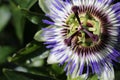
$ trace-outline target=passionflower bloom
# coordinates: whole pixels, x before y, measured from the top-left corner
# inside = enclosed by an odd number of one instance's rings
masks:
[[[43,31],[42,35],[43,35],[45,40],[45,44],[47,44],[47,48],[50,48],[50,52],[51,52],[50,56],[48,59],[49,64],[51,61],[55,62],[55,60],[61,64],[66,64],[66,67],[63,69],[74,78],[79,76],[83,76],[84,73],[85,75],[84,77],[86,80],[90,73],[91,72],[94,74],[98,75],[98,78],[102,80],[113,80],[114,78],[113,61],[119,62],[120,52],[119,42],[120,40],[120,3],[112,4],[112,0],[64,0],[66,1],[58,0],[46,0],[46,4],[49,11],[46,15],[47,16],[52,20],[43,20],[43,22],[51,25],[52,26],[43,29]]]

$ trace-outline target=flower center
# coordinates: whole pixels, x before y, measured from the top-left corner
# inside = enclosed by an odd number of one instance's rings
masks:
[[[72,13],[68,18],[66,22],[67,26],[69,26],[67,30],[66,31],[67,34],[66,35],[65,43],[69,46],[74,45],[78,45],[82,47],[91,47],[99,43],[100,42],[101,30],[101,24],[99,19],[91,14],[90,14],[86,12],[84,13],[82,13],[78,14]],[[77,15],[77,18],[76,16]]]

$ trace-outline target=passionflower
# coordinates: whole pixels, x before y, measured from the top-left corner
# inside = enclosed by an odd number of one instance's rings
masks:
[[[64,0],[66,1],[58,0],[46,0],[46,4],[49,11],[46,15],[47,16],[52,20],[43,20],[43,22],[51,25],[51,27],[44,28],[42,34],[45,40],[45,44],[47,44],[47,48],[50,48],[50,56],[48,59],[49,64],[52,60],[54,63],[56,59],[60,64],[66,64],[66,67],[63,69],[74,78],[80,76],[84,74],[87,75],[83,78],[87,79],[91,71],[94,74],[98,75],[98,78],[102,80],[113,80],[114,78],[113,61],[119,62],[120,52],[119,42],[120,40],[120,3],[112,4],[113,0]]]

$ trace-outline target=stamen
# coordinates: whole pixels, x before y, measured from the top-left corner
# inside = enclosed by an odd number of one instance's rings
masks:
[[[82,29],[93,41],[97,42],[95,41],[98,41],[98,36],[91,33],[86,29],[83,27],[80,19],[78,15],[79,6],[78,8],[78,6],[74,6],[73,8],[72,6],[72,11],[73,11],[76,17],[79,24],[78,31],[80,32]]]
[[[89,37],[95,42],[97,42],[99,40],[98,36],[91,33],[89,31],[85,29],[82,30],[87,34],[88,34]]]
[[[74,13],[80,26],[79,29],[83,29],[80,19],[78,15],[79,6],[78,8],[78,6],[74,6],[73,8],[72,6],[72,10]]]
[[[76,34],[78,34],[78,31],[76,31],[76,32],[69,37],[70,38],[65,39],[65,44],[66,42],[68,46],[71,46],[71,41]]]

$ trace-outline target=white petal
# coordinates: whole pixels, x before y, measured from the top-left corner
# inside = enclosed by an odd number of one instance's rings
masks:
[[[87,74],[84,74],[80,75],[83,80],[87,80],[88,76]]]
[[[48,8],[46,4],[46,0],[45,0],[39,0],[39,5],[43,12],[44,11],[46,13],[50,12],[49,11]],[[48,1],[50,0],[47,0]]]
[[[60,61],[59,62],[54,54],[50,54],[47,60],[48,65],[49,64],[53,64],[61,62]]]
[[[114,77],[114,71],[113,67],[111,63],[108,63],[111,68],[110,70],[107,66],[106,66],[100,77],[100,80],[114,80],[115,75]]]

